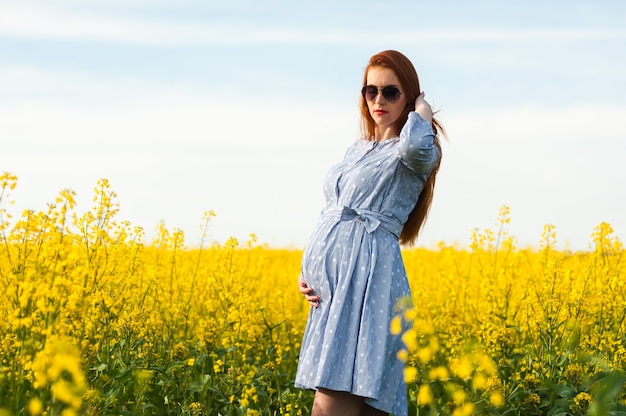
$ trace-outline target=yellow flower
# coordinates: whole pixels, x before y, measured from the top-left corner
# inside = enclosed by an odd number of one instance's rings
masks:
[[[439,366],[434,368],[429,371],[429,376],[430,380],[439,380],[443,381],[449,378],[449,373],[448,369],[444,366]]]
[[[567,381],[572,384],[576,386],[581,384],[584,371],[580,364],[574,363],[576,364],[569,364],[566,368],[564,372],[564,376]]]
[[[421,348],[417,353],[417,355],[420,361],[424,364],[426,364],[431,361],[433,356],[433,352],[430,348],[426,347],[425,348]]]
[[[475,374],[472,380],[472,384],[475,389],[478,390],[484,390],[487,385],[487,378],[484,374],[480,373],[476,374]]]
[[[39,398],[35,397],[30,400],[28,404],[28,412],[29,412],[31,416],[37,416],[42,414],[43,410],[43,404]]]
[[[174,346],[172,354],[173,358],[177,360],[181,360],[185,358],[186,357],[188,353],[188,349],[184,343],[180,342]]]
[[[71,406],[72,408],[77,409],[81,406],[82,401],[81,397],[86,388],[86,384],[85,377],[81,368],[80,356],[80,352],[68,337],[51,336],[47,341],[43,350],[38,352],[35,357],[32,367],[35,379],[34,388],[44,388],[50,384],[53,396],[58,400]]]
[[[458,359],[451,360],[450,367],[453,373],[463,380],[467,380],[471,377],[473,370],[473,363],[468,357],[464,356]]]
[[[418,393],[417,398],[418,405],[423,406],[428,405],[432,402],[433,398],[432,391],[430,385],[426,384],[422,384],[419,389]]]
[[[528,374],[524,377],[523,384],[525,389],[529,389],[530,390],[535,388],[540,384],[540,380],[539,379],[536,375],[531,373],[532,374]]]
[[[574,401],[576,405],[583,409],[587,407],[591,404],[592,400],[592,398],[589,394],[585,392],[580,393],[574,397]]]
[[[533,393],[526,397],[525,402],[527,404],[534,405],[538,405],[541,401],[539,394]]]
[[[504,399],[503,395],[499,392],[494,392],[489,395],[489,402],[494,406],[498,408],[499,408],[504,405]]]
[[[79,397],[75,397],[72,387],[69,383],[64,380],[57,380],[51,387],[51,391],[54,397],[58,400],[62,402],[72,406],[74,408],[79,408],[82,402],[82,401]]]
[[[148,384],[154,374],[147,370],[134,370],[129,395],[114,395],[95,386],[119,389],[115,368],[123,362],[152,362],[172,369],[172,377],[191,377],[200,366],[190,350],[207,351],[201,382],[214,382],[237,408],[246,405],[265,410],[270,401],[275,402],[280,391],[259,379],[285,373],[296,361],[309,309],[294,300],[293,281],[301,266],[302,251],[274,249],[258,244],[254,234],[243,247],[234,239],[204,247],[187,247],[183,232],[159,225],[153,242],[144,242],[144,229],[116,219],[118,205],[107,180],[100,180],[94,191],[94,207],[79,216],[75,211],[75,193],[65,189],[42,211],[25,210],[18,219],[11,218],[9,193],[16,185],[17,177],[0,173],[0,293],[5,294],[0,303],[0,381],[13,393],[12,380],[22,380],[34,387],[24,408],[11,411],[33,416],[70,414],[97,408],[108,397],[126,401],[118,403],[140,410],[145,389],[160,388]],[[590,252],[558,251],[554,226],[545,227],[540,248],[518,248],[506,232],[511,211],[501,208],[495,230],[473,231],[470,250],[439,243],[435,249],[402,249],[410,286],[416,287],[413,297],[393,306],[398,314],[386,330],[401,337],[407,347],[396,355],[409,366],[403,375],[409,383],[420,383],[417,395],[420,406],[434,402],[435,386],[446,385],[446,393],[457,401],[439,412],[463,416],[472,410],[471,402],[504,408],[510,388],[537,388],[543,376],[553,377],[535,350],[546,322],[563,323],[570,336],[547,353],[562,356],[571,344],[581,348],[583,355],[592,350],[609,359],[603,364],[612,369],[625,367],[626,351],[620,330],[593,324],[607,316],[621,316],[624,310],[623,247],[610,225],[602,222],[593,232]],[[579,388],[584,378],[598,370],[575,364],[558,369],[567,383]],[[587,414],[591,397],[582,393],[571,400],[572,414]],[[302,413],[296,396],[282,402],[282,414]],[[529,395],[526,414],[537,411],[541,396]],[[464,379],[465,394],[450,387],[456,378]],[[191,402],[188,413],[214,412]],[[88,368],[96,383],[90,391],[84,372]],[[565,312],[575,310],[580,318],[571,323]],[[498,365],[506,369],[506,388],[500,379]],[[473,349],[473,341],[484,344],[484,354]],[[209,222],[216,214],[207,210],[203,218]],[[254,391],[253,385],[265,385],[263,393]],[[245,408],[243,414],[255,415],[259,411]],[[175,399],[163,396],[170,406]]]
[[[202,404],[198,402],[193,402],[189,405],[189,409],[191,416],[202,416],[203,412],[202,411]]]
[[[404,311],[404,319],[409,322],[410,322],[416,319],[417,315],[417,311],[413,308],[409,308]]]
[[[473,403],[469,402],[470,403],[465,403],[461,406],[455,409],[452,414],[454,416],[470,416],[474,414],[474,407]]]
[[[406,384],[414,382],[417,378],[418,373],[416,368],[412,366],[407,366],[404,370],[404,377]]]
[[[224,364],[222,360],[221,359],[217,359],[219,360],[216,360],[213,367],[214,373],[217,373],[215,374],[222,372],[223,366]]]
[[[414,322],[414,329],[420,334],[426,335],[430,335],[434,334],[435,330],[433,325],[427,321],[423,319],[419,319],[418,321],[417,318]]]
[[[414,329],[410,329],[406,331],[405,331],[402,336],[402,340],[407,347],[410,352],[415,351],[418,347],[417,333]]]
[[[461,388],[457,388],[453,390],[452,394],[452,398],[454,402],[458,405],[460,405],[464,403],[467,397],[467,393],[463,390]]]
[[[391,320],[390,327],[390,333],[393,335],[397,335],[401,333],[402,329],[402,321],[401,317],[397,316],[396,316]]]

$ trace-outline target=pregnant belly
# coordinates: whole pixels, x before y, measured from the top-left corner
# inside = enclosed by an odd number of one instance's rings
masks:
[[[302,274],[305,281],[322,299],[328,299],[333,296],[338,285],[348,288],[356,270],[359,275],[359,279],[366,279],[370,273],[371,259],[371,241],[373,236],[367,233],[362,223],[330,221],[326,224],[322,223],[313,234],[303,254],[302,263]]]

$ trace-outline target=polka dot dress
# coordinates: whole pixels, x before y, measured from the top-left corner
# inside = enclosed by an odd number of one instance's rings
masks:
[[[319,307],[310,310],[302,345],[295,383],[295,387],[314,390],[321,387],[365,397],[367,404],[377,409],[399,416],[407,415],[406,388],[403,376],[404,363],[397,359],[396,354],[403,346],[400,335],[391,335],[389,328],[396,304],[411,295],[398,241],[401,230],[416,202],[425,182],[441,155],[433,144],[434,136],[431,125],[412,111],[399,137],[381,141],[359,140],[349,147],[344,160],[330,169],[325,180],[324,192],[326,205],[304,251],[302,262],[302,274],[305,281],[320,298]]]

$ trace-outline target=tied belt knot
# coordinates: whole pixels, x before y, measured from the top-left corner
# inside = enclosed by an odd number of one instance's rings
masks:
[[[379,227],[380,227],[393,235],[397,238],[399,238],[403,227],[403,224],[393,218],[377,212],[363,209],[353,208],[346,206],[337,205],[328,208],[324,211],[326,215],[335,216],[339,218],[339,221],[356,221],[363,222],[368,233],[372,233]]]

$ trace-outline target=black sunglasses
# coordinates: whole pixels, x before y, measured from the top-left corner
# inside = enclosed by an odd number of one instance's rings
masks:
[[[366,101],[374,101],[380,91],[385,99],[391,103],[395,103],[399,100],[402,93],[397,87],[393,86],[389,86],[379,87],[371,85],[367,85],[362,88],[361,92],[363,96]]]

